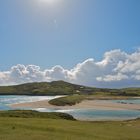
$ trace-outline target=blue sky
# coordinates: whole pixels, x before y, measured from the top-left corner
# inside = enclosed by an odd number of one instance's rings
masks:
[[[105,52],[114,49],[120,49],[127,52],[131,52],[135,50],[140,44],[140,27],[139,29],[140,21],[140,7],[139,9],[140,1],[138,0],[61,0],[53,5],[43,2],[39,2],[39,0],[1,0],[0,3],[0,59],[1,69],[7,69],[13,65],[21,63],[26,65],[27,64],[33,64],[40,65],[42,68],[51,67],[58,64],[63,66],[66,68],[71,68],[76,64],[88,58],[95,58],[96,60],[100,60]]]
[[[117,87],[140,86],[140,10],[140,0],[0,0],[0,85],[18,84],[28,82],[44,81],[63,80],[70,82],[91,86],[104,87]]]

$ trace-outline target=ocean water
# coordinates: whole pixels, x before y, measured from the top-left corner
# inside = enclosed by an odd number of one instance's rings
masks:
[[[22,109],[27,109],[36,110],[42,112],[62,112],[67,113],[71,115],[77,119],[84,120],[104,120],[126,120],[131,119],[140,118],[140,110],[104,110],[86,109],[82,109],[64,110],[55,109],[43,108],[19,108]],[[10,104],[20,103],[31,102],[45,100],[49,100],[60,97],[62,96],[0,96],[0,110],[10,110],[14,108],[10,108]],[[140,99],[135,100],[131,99],[132,100],[111,100],[111,102],[123,103],[128,104],[140,104]]]
[[[13,95],[9,95],[7,96],[0,96],[0,110],[10,110],[11,109],[9,105],[12,104],[21,103],[32,102],[44,100],[49,100],[54,99],[62,96],[21,96]]]

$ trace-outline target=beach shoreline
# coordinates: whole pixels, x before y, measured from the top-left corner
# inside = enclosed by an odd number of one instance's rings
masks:
[[[43,101],[38,101],[25,103],[11,104],[10,107],[14,109],[17,108],[39,108],[56,109],[61,110],[78,109],[89,109],[106,110],[140,110],[140,105],[138,104],[125,104],[121,103],[111,102],[111,100],[85,100],[78,104],[71,106],[57,106],[49,104],[48,100],[41,100]]]

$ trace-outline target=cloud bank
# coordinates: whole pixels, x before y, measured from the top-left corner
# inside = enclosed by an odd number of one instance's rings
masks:
[[[50,69],[40,70],[42,69],[38,66],[34,65],[28,65],[26,66],[21,64],[11,67],[11,69],[7,71],[0,71],[0,85],[9,85],[26,83],[31,82],[38,82],[47,81],[47,82],[59,80],[63,80],[68,82],[90,86],[99,87],[115,88],[126,87],[133,87],[140,86],[140,50],[136,50],[138,51],[129,54],[120,50],[112,50],[110,51],[105,53],[102,60],[101,61],[97,61],[92,58],[88,59],[83,62],[78,64],[72,69],[68,70],[69,69],[64,69],[63,67],[58,65],[53,67]]]

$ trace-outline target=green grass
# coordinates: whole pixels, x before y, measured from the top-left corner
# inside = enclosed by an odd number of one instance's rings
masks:
[[[136,120],[123,122],[87,122],[73,121],[53,119],[33,118],[10,118],[0,117],[0,140],[139,140],[140,138],[140,120]]]
[[[79,103],[86,98],[86,95],[69,95],[71,96],[62,97],[55,99],[50,100],[49,103],[53,105],[62,106],[66,106],[67,105],[71,106],[76,104]]]
[[[74,120],[76,119],[72,118],[74,117],[70,115],[65,113],[53,112],[47,113],[49,112],[42,112],[27,110],[11,110],[7,111],[0,111],[0,117],[10,117],[25,118],[44,118],[59,119]]]

